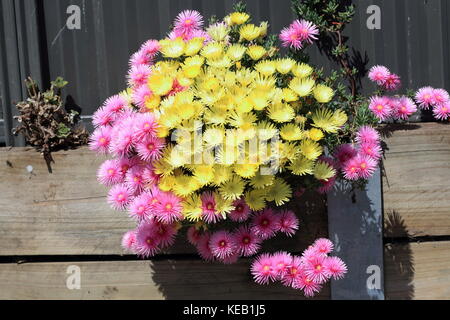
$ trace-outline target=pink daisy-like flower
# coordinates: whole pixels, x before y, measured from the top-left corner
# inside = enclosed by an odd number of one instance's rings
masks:
[[[100,154],[104,154],[108,153],[109,146],[111,139],[111,127],[100,127],[96,129],[95,130],[90,137],[90,139],[89,146],[90,150],[95,151]]]
[[[407,120],[408,119],[410,115],[417,111],[417,108],[413,100],[407,97],[404,96],[397,99],[396,98],[396,102],[394,105],[393,110],[393,114],[394,118],[399,119]]]
[[[202,205],[201,204],[202,212],[202,218],[206,223],[210,223],[212,224],[216,223],[220,220],[223,219],[222,215],[217,212],[216,207],[216,203],[213,192],[205,192],[201,195],[201,199]]]
[[[314,242],[313,247],[318,253],[325,255],[331,253],[334,248],[333,242],[330,240],[325,238],[321,238],[319,239],[318,239]]]
[[[150,165],[147,165],[144,170],[142,175],[144,182],[147,186],[151,186],[156,184],[159,181],[160,177],[159,175],[154,172],[154,168]]]
[[[381,146],[377,143],[369,142],[365,142],[360,144],[359,149],[359,153],[363,155],[365,155],[378,161],[381,157],[382,155],[382,151]]]
[[[145,51],[139,50],[132,55],[129,62],[130,67],[133,67],[143,65],[149,65],[152,63],[152,59],[151,56],[147,55]]]
[[[127,171],[125,178],[125,182],[129,189],[133,192],[140,192],[144,189],[145,185],[145,181],[143,175],[145,167],[145,166],[140,165],[136,165]]]
[[[245,226],[241,226],[236,230],[235,230],[233,234],[234,238],[234,242],[236,245],[236,251],[241,255],[245,257],[251,256],[257,253],[261,246],[261,240],[251,229],[244,225]]]
[[[157,233],[157,225],[152,221],[146,222],[141,224],[138,228],[136,233],[136,237],[135,250],[138,254],[144,257],[148,257],[153,256],[160,250],[160,239]]]
[[[343,144],[339,146],[338,146],[334,152],[334,156],[337,160],[338,164],[336,165],[341,168],[342,168],[345,163],[356,156],[357,152],[357,150],[350,144]]]
[[[251,272],[253,276],[256,283],[261,284],[267,284],[271,281],[275,281],[276,277],[275,269],[274,269],[272,256],[269,254],[262,254],[253,261],[251,268]]]
[[[361,178],[367,179],[371,177],[376,169],[378,164],[378,162],[372,158],[365,155],[360,154],[355,158],[357,167],[358,175]]]
[[[447,91],[443,89],[433,89],[433,103],[436,105],[442,104],[448,102],[450,99],[449,95]]]
[[[160,242],[161,248],[164,248],[172,246],[174,244],[176,235],[177,235],[178,231],[175,224],[174,223],[170,224],[166,224],[158,223],[156,225],[156,233],[158,237]]]
[[[176,18],[174,22],[174,30],[176,30],[186,34],[189,33],[194,30],[199,29],[202,27],[203,23],[203,18],[199,12],[195,10],[185,10],[181,12],[180,12]]]
[[[343,165],[342,170],[344,174],[345,179],[352,180],[357,180],[359,177],[359,172],[358,161],[357,157],[356,157],[349,160]]]
[[[276,230],[282,232],[288,236],[291,237],[294,235],[299,228],[299,221],[297,217],[293,211],[289,210],[283,210],[278,216],[276,228]]]
[[[214,256],[219,259],[222,260],[231,256],[236,252],[236,246],[233,235],[227,231],[221,230],[213,233],[210,238],[209,245]]]
[[[392,110],[391,111],[390,99],[387,97],[372,96],[370,100],[369,108],[378,119],[383,120],[387,119],[390,115]]]
[[[132,66],[128,73],[128,83],[132,88],[141,86],[146,84],[151,71],[148,65],[140,65],[138,66]]]
[[[159,51],[161,47],[158,40],[155,40],[151,39],[142,44],[142,45],[139,51],[143,53],[148,57],[154,57]]]
[[[105,108],[105,106],[101,106],[93,115],[92,122],[95,127],[100,127],[112,125],[115,119],[115,117],[110,111]]]
[[[150,200],[150,196],[148,193],[144,192],[138,196],[134,198],[130,204],[128,209],[130,217],[139,222],[150,219],[153,215],[151,211]]]
[[[450,118],[450,102],[445,102],[445,103],[437,105],[433,107],[433,114],[436,119],[441,120],[445,120],[449,118]]]
[[[131,168],[136,165],[135,161],[133,159],[125,157],[123,157],[117,159],[117,165],[119,169],[122,176],[123,180],[125,180],[126,174],[130,168]]]
[[[382,86],[385,90],[394,91],[399,89],[401,85],[401,81],[399,76],[395,74],[390,74],[387,78],[383,83]]]
[[[155,136],[158,125],[155,119],[155,116],[151,113],[145,112],[147,113],[138,113],[135,118],[134,121],[135,127],[134,129],[135,139],[140,140],[146,137],[151,136]]]
[[[128,123],[119,125],[114,127],[111,136],[111,142],[109,148],[110,153],[114,155],[123,157],[129,155],[133,149],[135,142],[134,138],[135,136],[135,131],[132,125]]]
[[[125,99],[119,95],[115,95],[110,97],[105,101],[104,105],[105,109],[113,115],[116,115],[124,111],[124,110],[127,105],[127,103]]]
[[[181,201],[179,197],[170,192],[161,192],[158,196],[158,203],[155,204],[155,212],[157,219],[161,222],[166,224],[170,224],[176,221],[182,220],[183,216],[181,212],[182,208]]]
[[[260,212],[254,214],[253,218],[252,216],[251,227],[252,231],[263,240],[269,239],[269,238],[273,237],[278,229],[278,218],[273,212],[272,208],[267,208]]]
[[[304,273],[303,273],[301,277],[298,277],[300,278],[296,280],[296,285],[299,289],[303,290],[305,296],[308,297],[312,297],[321,290],[322,286],[314,281]]]
[[[293,48],[297,50],[301,49],[303,45],[303,41],[301,39],[300,35],[295,29],[290,26],[281,30],[279,37],[284,47],[289,47]]]
[[[344,277],[344,276],[347,271],[347,267],[343,261],[340,258],[336,257],[327,257],[324,262],[324,266],[329,276],[336,280],[338,280]]]
[[[280,280],[283,278],[284,274],[288,272],[288,270],[292,264],[293,257],[288,253],[283,251],[279,251],[281,252],[277,252],[272,255],[272,261],[274,272],[278,280]]]
[[[140,158],[144,161],[151,161],[158,160],[162,155],[162,151],[165,145],[165,140],[160,138],[151,136],[147,136],[141,141],[137,143],[135,148]]]
[[[321,255],[317,250],[316,246],[310,245],[307,249],[303,251],[301,256],[300,258],[301,262],[305,264],[308,263],[314,259],[317,255]]]
[[[209,244],[211,236],[210,233],[206,232],[206,233],[201,234],[197,242],[196,247],[199,254],[202,259],[206,261],[212,261],[214,260],[214,256],[212,252],[211,248]]]
[[[142,108],[144,108],[147,101],[149,99],[152,97],[152,93],[150,89],[147,85],[142,85],[134,90],[133,92],[132,99],[133,103]]]
[[[132,194],[126,185],[122,184],[118,184],[118,185],[113,186],[110,190],[108,194],[108,202],[114,210],[122,210],[126,208],[130,202],[132,198]]]
[[[97,180],[102,184],[106,186],[110,186],[123,182],[123,178],[121,174],[120,167],[118,166],[118,162],[115,160],[106,160],[106,161],[102,163],[97,172]]]
[[[358,129],[358,131],[356,135],[356,141],[359,143],[378,143],[380,139],[380,136],[377,130],[369,126],[363,126]]]
[[[197,29],[190,32],[185,40],[189,40],[193,38],[203,38],[204,40],[204,44],[205,44],[211,41],[211,38],[208,33],[203,30],[199,29]]]
[[[200,238],[202,234],[196,227],[192,226],[188,228],[187,233],[187,238],[188,242],[195,246],[196,245],[197,245]]]
[[[235,209],[230,212],[229,216],[232,221],[238,222],[242,222],[247,220],[251,212],[250,208],[247,204],[243,198],[236,200],[232,203]]]
[[[383,85],[386,81],[390,75],[390,71],[384,66],[378,65],[374,65],[369,71],[369,72],[368,76],[371,81],[375,82],[379,85]]]
[[[327,193],[332,190],[336,182],[336,176],[334,176],[326,180],[320,180],[321,185],[316,189],[317,192],[321,194],[323,194]]]
[[[286,271],[281,277],[281,283],[285,286],[292,287],[298,289],[297,285],[297,281],[304,275],[304,266],[300,258],[295,256],[291,258],[291,260],[290,264],[286,266]]]
[[[415,99],[421,109],[427,110],[430,106],[434,104],[434,94],[433,90],[435,90],[431,87],[427,86],[427,87],[420,88],[416,93],[415,95]]]
[[[136,241],[136,230],[132,230],[125,233],[122,238],[121,244],[124,249],[129,251],[134,252],[134,248]]]
[[[296,20],[291,24],[291,28],[292,28],[297,32],[300,37],[301,40],[307,42],[307,43],[311,43],[315,40],[317,40],[317,37],[319,33],[317,26],[313,24],[314,23],[301,19],[303,20]]]

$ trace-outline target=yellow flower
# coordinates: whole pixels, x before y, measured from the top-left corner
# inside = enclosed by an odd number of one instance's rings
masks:
[[[303,136],[302,130],[297,125],[290,123],[283,126],[280,131],[280,136],[285,140],[290,141],[301,140]]]
[[[268,114],[269,118],[276,122],[281,123],[287,122],[291,121],[294,117],[295,113],[292,107],[291,107],[287,104],[280,104],[276,105],[271,105],[268,109]]]
[[[244,196],[244,199],[247,204],[252,210],[257,211],[264,209],[266,205],[265,200],[266,194],[266,190],[264,189],[254,189],[256,190],[251,190],[246,192]]]
[[[180,176],[175,176],[175,183],[173,187],[173,190],[176,195],[181,197],[185,197],[196,191],[196,190],[200,188],[200,185],[197,180],[196,180],[190,176],[184,175],[178,175]]]
[[[310,76],[313,72],[313,68],[310,66],[304,63],[300,63],[302,64],[296,64],[292,70],[293,73],[296,77],[301,78],[305,78]]]
[[[262,58],[266,53],[266,51],[263,46],[253,45],[253,46],[249,46],[247,50],[247,54],[249,55],[252,60],[258,60]]]
[[[332,166],[325,162],[321,161],[317,161],[317,162],[314,168],[314,177],[319,180],[324,180],[326,181],[336,175],[336,171]]]
[[[193,174],[195,178],[201,185],[205,185],[211,182],[214,178],[214,170],[212,165],[195,165],[195,167],[193,171]]]
[[[255,176],[259,168],[259,164],[246,163],[244,164],[235,164],[234,167],[234,172],[238,175],[243,178],[250,178]]]
[[[336,131],[340,128],[339,127],[335,122],[333,117],[334,113],[330,110],[325,108],[321,108],[317,110],[312,114],[311,118],[313,122],[313,126],[321,129],[326,132],[333,133],[338,132]],[[340,113],[337,115],[342,116]]]
[[[320,84],[316,86],[313,92],[314,98],[320,103],[326,103],[330,102],[334,95],[333,89],[329,87],[321,84]]]
[[[268,22],[264,21],[262,22],[261,22],[259,27],[260,29],[260,36],[264,37],[265,36],[267,35],[268,27]]]
[[[270,174],[264,175],[258,173],[253,177],[252,177],[250,181],[250,185],[255,189],[261,189],[271,185],[272,184],[274,180],[274,176]]]
[[[250,41],[254,40],[259,37],[261,30],[260,28],[252,24],[248,24],[242,27],[241,27],[239,31],[241,39],[246,39],[244,40]]]
[[[298,175],[302,175],[311,174],[313,173],[314,161],[308,159],[300,155],[292,161],[288,167],[288,169],[292,171],[293,174]]]
[[[148,80],[148,85],[154,94],[161,96],[163,96],[167,94],[171,91],[173,84],[173,79],[168,75],[161,74],[157,73],[150,76]]]
[[[202,207],[201,209],[202,204],[200,196],[196,194],[193,194],[183,200],[182,205],[182,212],[185,217],[188,221],[195,222],[200,220],[202,215]]]
[[[222,184],[219,188],[220,195],[225,199],[228,200],[235,200],[239,199],[242,195],[244,191],[245,186],[245,182],[239,177],[237,176],[233,176],[232,179]]]
[[[229,46],[226,54],[231,60],[235,61],[240,60],[243,56],[246,50],[247,50],[246,47],[239,44],[234,44],[230,46]]]
[[[163,55],[163,56],[171,58],[177,58],[181,56],[184,52],[185,47],[185,43],[182,38],[177,38],[172,40],[166,39],[160,41],[160,45],[161,45],[160,51]]]
[[[223,144],[225,136],[225,132],[223,128],[217,127],[211,127],[207,129],[206,129],[204,133],[203,134],[203,139],[206,147],[209,148],[215,147],[220,145]]]
[[[307,139],[301,141],[299,148],[302,155],[306,158],[310,160],[314,160],[318,158],[322,153],[323,151],[322,146],[320,146],[317,142]]]
[[[226,40],[229,32],[229,28],[226,24],[222,23],[215,23],[207,28],[207,32],[210,37],[215,41],[221,42]]]
[[[315,84],[314,80],[310,78],[300,78],[296,77],[291,80],[289,84],[289,88],[296,92],[300,97],[304,97],[309,95],[313,89]]]
[[[282,91],[282,96],[284,101],[287,102],[293,102],[298,100],[298,95],[292,90],[288,88],[283,88]]]
[[[159,106],[161,100],[160,96],[152,94],[151,96],[147,97],[146,96],[145,102],[145,106],[147,110],[151,111]]]
[[[229,15],[230,24],[235,25],[240,25],[246,22],[250,17],[247,13],[241,12],[234,12]]]
[[[214,164],[214,178],[212,182],[213,185],[218,186],[228,181],[232,178],[233,174],[232,167],[218,164]]]
[[[196,55],[200,50],[203,46],[204,40],[204,38],[200,37],[196,37],[191,39],[186,43],[185,51],[185,55],[190,56]]]
[[[345,112],[344,111],[339,109],[340,110],[336,110],[333,114],[332,119],[333,124],[337,127],[341,127],[347,122],[348,118]]]
[[[276,70],[276,62],[269,60],[262,60],[264,61],[260,61],[255,67],[255,71],[256,70],[260,73],[265,76],[269,76],[273,74]]]
[[[280,178],[276,178],[272,185],[270,186],[268,192],[267,190],[266,200],[269,201],[274,201],[276,205],[276,206],[280,206],[289,201],[292,195],[292,190],[290,186],[282,179]]]
[[[293,59],[289,58],[285,58],[283,59],[278,59],[276,63],[277,63],[276,66],[277,71],[281,73],[282,74],[288,74],[295,65],[295,61]]]
[[[221,58],[224,52],[223,51],[223,45],[219,43],[215,42],[211,42],[202,48],[201,53],[201,55],[208,59],[214,60],[217,59]]]
[[[310,128],[312,129],[308,130],[307,134],[310,140],[317,141],[321,140],[324,136],[323,132],[319,129],[315,128]]]
[[[162,176],[159,181],[158,184],[159,189],[160,189],[167,192],[172,190],[172,188],[176,182],[175,177],[170,175],[168,176]]]
[[[264,141],[268,140],[272,138],[276,135],[278,131],[276,127],[270,122],[266,121],[262,121],[257,123],[258,139]]]

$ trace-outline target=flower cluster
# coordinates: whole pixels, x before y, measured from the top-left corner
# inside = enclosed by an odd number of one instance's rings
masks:
[[[338,135],[347,122],[347,113],[331,105],[335,92],[310,65],[280,55],[278,49],[267,40],[267,23],[252,24],[250,16],[242,11],[232,13],[219,22],[203,28],[203,17],[196,11],[188,10],[180,13],[174,22],[174,28],[164,40],[149,40],[131,57],[126,90],[107,99],[93,116],[95,129],[90,144],[92,150],[113,156],[101,165],[97,174],[99,183],[109,187],[108,202],[115,210],[125,210],[138,226],[124,235],[122,242],[124,248],[144,257],[151,257],[173,244],[180,229],[186,227],[188,241],[193,244],[204,259],[232,263],[240,257],[248,257],[258,253],[262,242],[280,233],[291,236],[299,229],[299,222],[294,212],[283,207],[290,201],[293,191],[308,185],[324,193],[333,187],[339,169],[347,179],[367,179],[375,169],[380,154],[378,137],[371,140],[371,127],[362,128],[357,138],[358,145],[354,155],[342,150],[331,156],[324,156],[327,138]],[[293,23],[279,35],[285,45],[299,48],[317,38],[318,30],[312,23],[301,20]],[[332,275],[328,267],[327,275],[316,281],[316,288]],[[308,289],[303,289],[308,296],[313,292]],[[354,171],[349,163],[357,163]]]
[[[340,258],[327,255],[333,250],[333,245],[330,240],[321,238],[315,241],[315,243],[303,252],[301,256],[293,256],[286,252],[277,252],[273,254],[262,254],[255,260],[251,267],[252,274],[256,282],[262,284],[267,284],[274,281],[280,281],[283,285],[297,289],[302,290],[305,296],[310,297],[319,292],[323,284],[332,278],[336,279],[341,279],[348,270],[345,264]]]
[[[427,110],[431,107],[435,118],[439,120],[445,120],[450,118],[450,96],[446,90],[433,88],[428,86],[420,89],[415,93],[414,97],[402,96],[394,96],[378,95],[370,97],[369,108],[372,112],[379,120],[384,121],[389,119],[402,120],[408,120],[411,115],[415,113],[418,109]],[[398,89],[400,85],[400,77],[390,72],[388,68],[378,65],[371,68],[368,75],[369,79],[379,85],[380,89],[393,91]]]

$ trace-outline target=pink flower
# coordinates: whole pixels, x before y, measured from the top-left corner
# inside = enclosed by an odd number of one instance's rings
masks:
[[[279,37],[284,47],[289,47],[293,48],[297,50],[301,49],[303,45],[303,41],[301,40],[300,36],[295,29],[290,26],[281,30]]]
[[[312,245],[307,248],[307,249],[303,251],[300,259],[303,264],[305,264],[309,263],[314,260],[317,255],[320,254],[315,246]]]
[[[160,242],[161,248],[169,247],[173,245],[175,241],[175,238],[178,232],[176,227],[175,224],[167,224],[157,223],[156,226],[156,233],[158,237]]]
[[[95,127],[101,127],[105,126],[112,125],[115,119],[115,116],[108,110],[103,106],[102,106],[93,114],[93,118],[92,122]]]
[[[156,184],[159,180],[160,176],[154,172],[154,168],[150,165],[147,165],[144,170],[142,175],[144,182],[145,183],[150,186]]]
[[[181,32],[185,34],[189,33],[193,31],[202,27],[203,23],[203,18],[199,12],[194,10],[185,10],[181,12],[180,12],[176,18],[174,22],[174,30]]]
[[[90,150],[95,151],[100,154],[104,154],[108,153],[108,150],[111,139],[111,128],[109,127],[99,127],[94,131],[90,137],[90,139],[89,146]]]
[[[344,144],[337,147],[334,153],[335,158],[338,160],[337,167],[342,168],[343,167],[345,163],[356,156],[357,152],[357,150],[350,144]]]
[[[253,276],[256,283],[261,284],[267,284],[271,281],[275,281],[276,277],[275,269],[274,269],[272,256],[268,254],[262,254],[253,261],[251,268],[251,272]]]
[[[277,252],[272,255],[272,263],[274,272],[277,278],[277,279],[281,280],[283,278],[284,274],[288,272],[288,270],[292,264],[293,257],[288,253],[287,252],[279,251],[281,252]]]
[[[369,71],[369,72],[368,76],[371,81],[375,82],[379,85],[383,85],[387,80],[390,74],[390,71],[385,66],[377,65],[372,67]]]
[[[335,184],[336,180],[336,176],[334,176],[326,180],[320,180],[321,185],[316,189],[317,192],[321,194],[323,194],[327,193],[332,190]]]
[[[345,179],[352,180],[357,180],[359,177],[359,169],[358,165],[359,165],[357,157],[356,157],[349,160],[343,165],[342,170],[344,174]]]
[[[135,118],[134,121],[134,136],[136,140],[140,140],[145,138],[149,136],[155,136],[158,125],[155,119],[155,116],[151,113],[145,112],[147,113],[138,113]]]
[[[158,160],[162,156],[162,152],[165,145],[165,140],[157,137],[151,136],[147,136],[141,141],[136,144],[136,150],[140,158],[145,161],[151,161]]]
[[[443,89],[433,89],[433,100],[434,104],[438,105],[441,104],[448,102],[450,99],[449,95],[447,91]]]
[[[134,252],[134,248],[136,240],[136,230],[132,230],[125,233],[122,238],[121,244],[124,249],[129,251]]]
[[[250,208],[243,199],[238,199],[233,202],[233,206],[236,208],[230,212],[229,216],[232,221],[238,222],[242,222],[247,220],[249,216],[251,211]]]
[[[233,235],[229,232],[225,231],[215,231],[211,236],[209,243],[209,245],[214,256],[219,259],[222,260],[231,256],[235,253],[236,249],[236,244],[235,244]]]
[[[363,126],[358,129],[358,131],[356,135],[356,141],[359,143],[366,143],[364,142],[372,143],[376,143],[380,140],[380,136],[378,132],[373,128],[369,126]]]
[[[208,232],[201,234],[197,242],[196,247],[198,252],[202,259],[206,260],[207,261],[212,261],[215,259],[210,246],[209,243],[211,236]]]
[[[143,174],[145,167],[141,165],[136,165],[127,171],[125,178],[125,182],[128,188],[133,192],[141,192],[143,189],[145,185],[145,180],[144,182]]]
[[[447,102],[437,105],[433,107],[433,113],[435,118],[439,120],[445,120],[449,118],[450,116],[450,103],[448,100]]]
[[[203,220],[207,223],[213,224],[223,219],[223,216],[219,213],[217,212],[216,207],[216,203],[213,192],[205,192],[201,195],[202,207],[202,216]]]
[[[372,158],[365,155],[358,155],[356,158],[356,163],[357,167],[358,175],[361,178],[367,179],[371,177],[376,169],[377,169],[378,163],[377,161]]]
[[[149,99],[152,97],[152,93],[148,86],[146,85],[142,85],[134,90],[133,92],[132,99],[133,103],[142,108],[144,108],[147,101]]]
[[[347,267],[343,261],[340,258],[336,257],[327,257],[324,262],[324,266],[328,273],[330,277],[333,277],[333,279],[338,280],[342,278],[344,278],[343,277],[347,271]]]
[[[359,149],[359,153],[367,156],[378,161],[381,157],[382,153],[382,149],[378,143],[370,142],[365,142],[360,144]]]
[[[130,158],[123,157],[118,159],[117,160],[117,165],[119,169],[123,179],[125,179],[127,173],[129,169],[136,165],[136,164],[135,160]]]
[[[144,192],[138,196],[133,199],[128,208],[130,217],[139,222],[150,219],[153,215],[151,211],[150,198],[151,197],[148,193]]]
[[[108,202],[114,210],[121,210],[125,209],[130,202],[132,197],[132,193],[125,184],[119,184],[114,186],[110,189],[110,190],[108,194]]]
[[[252,231],[262,239],[265,240],[270,238],[274,236],[277,230],[278,220],[277,216],[275,216],[271,208],[268,208],[258,213],[255,213],[253,217],[252,216],[251,227]]]
[[[97,172],[97,180],[102,184],[106,186],[111,186],[115,184],[121,183],[123,180],[120,169],[116,160],[105,160],[107,161],[103,162]]]
[[[398,75],[394,74],[390,74],[387,78],[382,85],[382,86],[385,90],[394,91],[399,89],[401,85],[400,77]]]
[[[132,88],[134,87],[138,87],[144,85],[146,85],[147,81],[148,78],[151,72],[150,68],[146,65],[140,65],[136,66],[132,66],[128,73],[128,83]]]
[[[371,100],[370,101],[369,108],[378,119],[383,120],[387,119],[390,115],[392,110],[391,109],[390,102],[389,98],[385,97],[374,96],[369,99]]]
[[[188,228],[187,233],[187,241],[193,245],[197,245],[202,234],[201,233],[196,227],[192,226]]]
[[[114,95],[107,99],[104,104],[105,109],[113,115],[116,115],[124,111],[124,110],[127,105],[127,103],[125,99],[119,95]]]
[[[142,44],[142,45],[139,51],[141,52],[148,57],[154,58],[153,57],[159,52],[160,48],[160,45],[158,40],[149,40]]]
[[[296,280],[295,286],[302,290],[303,290],[305,296],[308,297],[312,297],[321,290],[322,286],[314,281],[304,273]]]
[[[116,125],[113,129],[111,136],[111,142],[109,148],[110,153],[117,156],[122,156],[120,157],[126,156],[130,154],[134,147],[135,141],[134,139],[135,133],[132,123],[134,119],[130,118],[125,120],[120,125]]]
[[[130,67],[133,67],[143,65],[149,65],[152,63],[152,59],[145,51],[139,50],[131,56],[130,61],[129,60]]]
[[[408,119],[410,115],[417,111],[417,108],[413,100],[407,97],[403,96],[395,100],[396,102],[394,105],[393,112],[393,116],[397,119],[401,119],[406,120]]]
[[[321,239],[318,239],[314,242],[313,247],[318,253],[325,255],[331,253],[334,248],[333,242],[328,239],[324,238],[319,238]]]
[[[419,107],[424,110],[429,109],[430,106],[434,104],[434,95],[433,88],[428,86],[429,87],[424,87],[419,89],[416,93],[415,96],[415,100],[419,103]]]
[[[324,283],[325,282],[329,279],[329,275],[327,270],[324,265],[326,257],[327,256],[321,255],[317,255],[312,259],[311,259],[306,263],[305,270],[305,275],[310,278],[313,282],[320,284]]]
[[[250,229],[244,225],[238,228],[233,234],[234,238],[234,242],[236,245],[236,251],[241,255],[246,257],[251,256],[257,253],[261,247],[260,245],[262,240]]]
[[[300,40],[304,41],[308,43],[312,43],[314,41],[312,40],[317,40],[317,36],[319,33],[317,26],[313,24],[314,23],[301,19],[303,20],[295,20],[291,25],[291,26],[297,33],[300,37]]]
[[[148,257],[153,256],[160,250],[160,239],[157,234],[157,226],[153,221],[151,222],[142,223],[138,228],[136,233],[136,237],[135,250],[138,254],[144,257]]]
[[[287,236],[292,237],[296,232],[299,228],[299,221],[297,217],[293,211],[289,210],[283,210],[279,215],[279,216],[276,227],[277,231],[284,232]]]
[[[179,197],[170,192],[161,192],[158,196],[158,203],[155,204],[155,212],[157,219],[161,222],[166,224],[170,224],[176,221],[182,220],[183,216],[181,212],[182,208],[181,201]]]

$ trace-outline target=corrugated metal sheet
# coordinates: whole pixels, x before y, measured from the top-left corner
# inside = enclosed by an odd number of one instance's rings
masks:
[[[212,0],[36,0],[43,7],[38,12],[42,21],[40,32],[44,47],[41,51],[45,53],[48,63],[48,73],[51,79],[61,75],[70,82],[65,91],[82,110],[82,115],[90,115],[109,96],[125,87],[125,77],[129,56],[138,49],[141,43],[150,38],[160,38],[165,35],[171,22],[178,12],[184,9],[191,8],[198,10],[206,17],[213,15],[220,17],[231,10],[233,1]],[[354,2],[357,7],[357,13],[354,20],[345,32],[351,39],[351,45],[365,57],[367,54],[367,67],[376,64],[385,64],[401,76],[406,87],[415,88],[428,84],[439,87],[450,88],[449,45],[450,41],[448,16],[450,4],[445,0],[360,0]],[[290,0],[247,0],[248,8],[255,21],[268,20],[271,24],[272,32],[278,32],[293,19]],[[381,8],[382,25],[380,30],[370,30],[366,27],[367,7],[374,4]],[[67,7],[74,4],[81,8],[81,30],[70,30],[66,27]],[[327,71],[333,65],[319,54],[317,50],[311,49],[312,61],[317,64],[324,65]],[[370,90],[372,85],[365,82],[366,88]],[[0,32],[1,42],[6,34]],[[20,2],[24,0],[5,0],[11,2]]]

